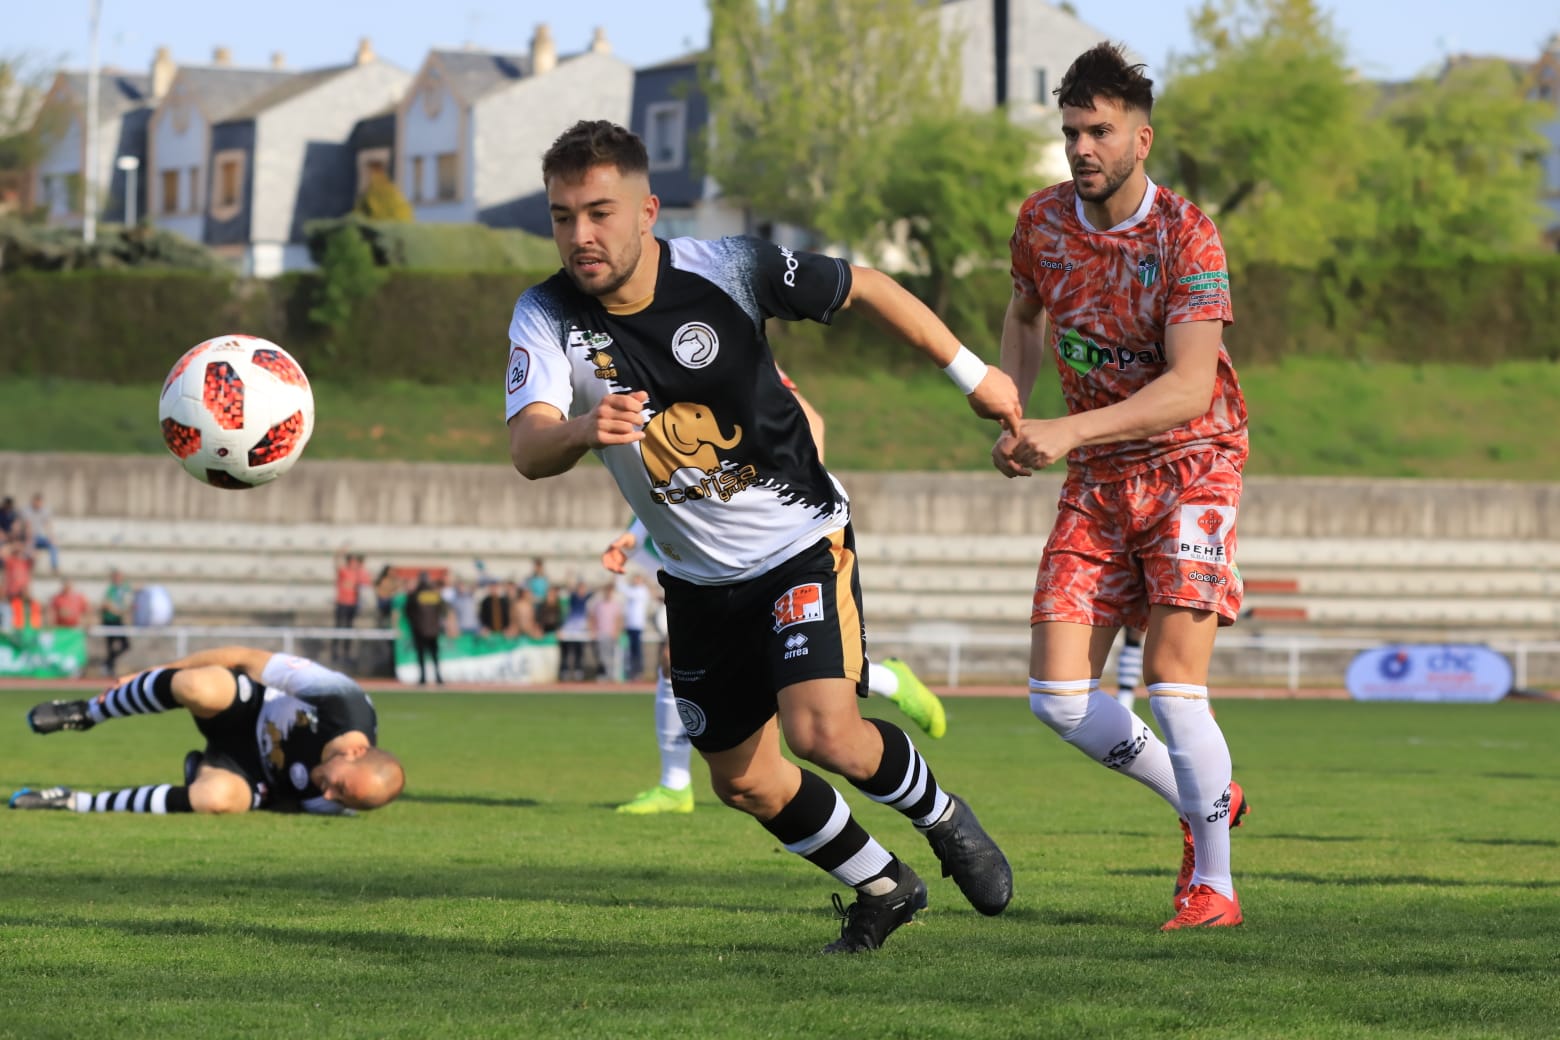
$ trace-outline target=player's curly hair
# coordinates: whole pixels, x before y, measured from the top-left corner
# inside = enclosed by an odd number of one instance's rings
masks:
[[[542,169],[544,185],[557,175],[569,180],[579,177],[592,167],[602,165],[614,165],[621,174],[647,174],[649,165],[647,151],[641,138],[626,128],[607,120],[580,120],[555,140],[543,157]]]
[[[1059,106],[1093,108],[1096,97],[1115,100],[1125,107],[1140,110],[1146,116],[1151,115],[1153,103],[1153,81],[1144,75],[1145,64],[1129,62],[1121,45],[1102,41],[1078,57],[1069,68],[1053,93],[1058,99]]]

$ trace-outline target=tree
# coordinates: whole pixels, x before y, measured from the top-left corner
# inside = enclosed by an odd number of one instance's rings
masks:
[[[22,180],[60,138],[68,127],[68,114],[61,108],[44,105],[49,75],[26,56],[0,56],[0,197],[9,183],[15,191]]]
[[[915,258],[927,274],[927,303],[947,318],[951,284],[960,264],[1005,259],[1018,205],[1034,186],[1032,174],[1036,142],[1031,132],[1013,123],[1003,110],[983,114],[957,113],[916,117],[899,132],[891,146],[891,159],[882,189],[881,206],[890,219],[902,221]]]
[[[711,0],[711,45],[701,66],[701,85],[710,100],[712,118],[701,164],[727,193],[768,218],[811,228],[831,240],[854,245],[886,222],[880,193],[892,169],[894,140],[915,116],[952,112],[958,101],[956,41],[941,39],[935,13],[919,0]]]
[[[368,183],[354,206],[353,214],[368,220],[374,220],[408,222],[414,220],[414,214],[411,206],[397,185],[383,171],[375,170],[370,174]]]
[[[1374,259],[1433,260],[1484,258],[1537,247],[1541,213],[1542,155],[1546,143],[1538,128],[1548,116],[1542,103],[1525,97],[1527,83],[1503,60],[1453,62],[1438,77],[1417,80],[1384,95],[1372,123],[1372,139],[1382,144],[1372,148],[1361,175],[1363,213],[1360,234],[1351,244],[1356,251]]]
[[[1154,111],[1156,138],[1151,160],[1153,176],[1170,184],[1217,220],[1232,263],[1264,261],[1310,266],[1333,253],[1335,239],[1350,225],[1365,142],[1369,93],[1360,88],[1347,65],[1342,39],[1314,0],[1207,0],[1192,16],[1194,51],[1171,59],[1169,80]]]
[[[339,335],[345,332],[357,305],[377,293],[388,277],[388,272],[377,266],[372,249],[357,226],[349,221],[330,233],[320,260],[320,274],[309,315],[312,320]]]

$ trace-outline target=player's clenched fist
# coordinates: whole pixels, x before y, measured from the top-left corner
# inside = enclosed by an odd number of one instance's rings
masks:
[[[601,399],[590,412],[590,447],[599,448],[636,442],[644,439],[643,426],[647,420],[643,409],[649,395],[644,391],[636,391],[629,394],[608,394]]]

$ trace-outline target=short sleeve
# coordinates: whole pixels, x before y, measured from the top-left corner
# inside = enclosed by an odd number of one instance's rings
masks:
[[[1009,243],[1010,255],[1010,274],[1014,295],[1027,300],[1039,299],[1039,292],[1033,277],[1027,230],[1031,224],[1030,212],[1032,203],[1028,202],[1021,208]]]
[[[510,347],[505,374],[505,422],[531,404],[541,402],[551,405],[568,418],[573,398],[569,362],[564,350],[561,322],[552,317],[538,289],[534,288],[522,295],[515,306],[509,331]]]
[[[847,299],[852,283],[851,266],[841,258],[791,249],[758,238],[748,238],[754,260],[754,290],[760,307],[767,314],[789,321],[806,319],[827,324]]]
[[[1193,213],[1183,232],[1178,249],[1174,250],[1165,320],[1165,324],[1217,320],[1227,325],[1233,322],[1227,261],[1220,237],[1211,220],[1201,213]]]

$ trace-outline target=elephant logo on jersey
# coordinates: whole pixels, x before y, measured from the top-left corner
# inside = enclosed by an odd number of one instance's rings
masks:
[[[741,443],[742,429],[740,425],[734,426],[730,438],[722,436],[718,420],[706,405],[679,401],[653,416],[645,426],[641,450],[644,464],[654,487],[661,488],[668,486],[674,473],[680,468],[696,468],[711,477],[723,468],[715,449],[728,450]]]
[[[613,358],[603,350],[590,348],[587,351],[587,359],[595,368],[594,374],[596,378],[604,380],[615,379],[618,374]]]
[[[673,353],[680,364],[691,369],[702,369],[714,361],[719,351],[719,340],[714,328],[702,322],[689,322],[678,328],[672,338]]]

